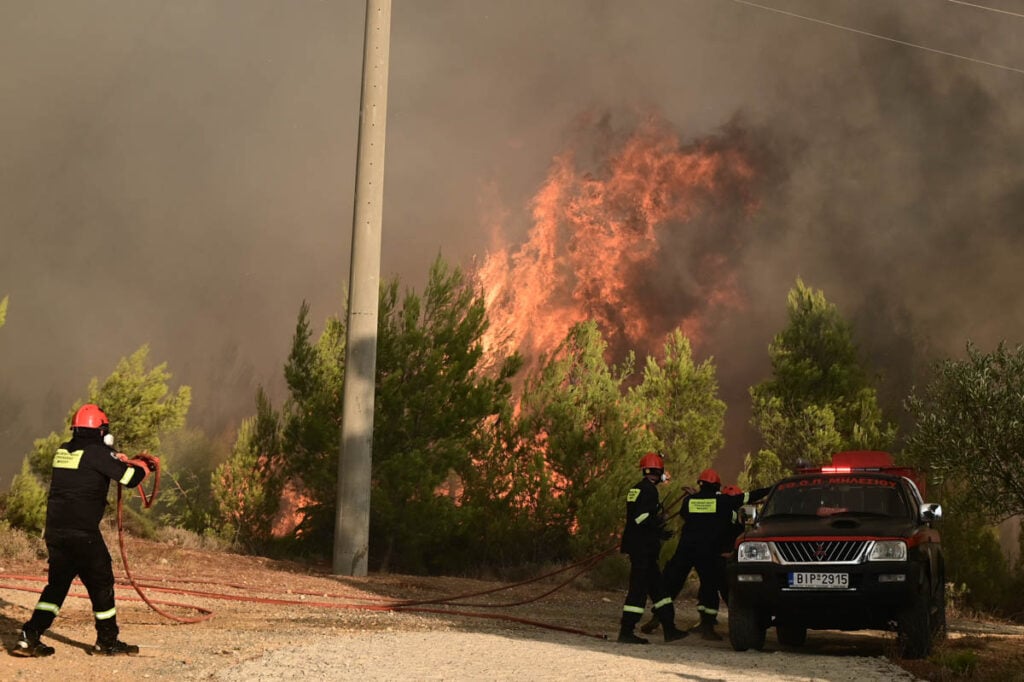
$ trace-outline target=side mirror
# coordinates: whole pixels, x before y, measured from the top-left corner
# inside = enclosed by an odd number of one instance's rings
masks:
[[[923,521],[928,522],[939,521],[942,517],[942,509],[940,504],[934,503],[922,503],[919,508],[920,517]]]
[[[756,505],[744,505],[740,507],[738,514],[738,520],[745,526],[753,525],[756,522],[758,514]]]

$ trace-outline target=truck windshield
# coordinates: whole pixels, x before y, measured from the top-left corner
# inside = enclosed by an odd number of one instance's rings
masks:
[[[840,515],[867,515],[893,517],[905,517],[909,512],[896,480],[860,476],[810,478],[785,481],[778,484],[768,500],[762,513],[762,517],[779,516],[805,516],[822,517]]]

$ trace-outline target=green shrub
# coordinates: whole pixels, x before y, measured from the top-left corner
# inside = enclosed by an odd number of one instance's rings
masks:
[[[12,482],[10,490],[6,497],[6,518],[11,526],[30,532],[42,533],[45,523],[46,511],[47,491],[37,477],[30,469],[29,461],[27,457],[23,462],[20,474],[16,475]]]

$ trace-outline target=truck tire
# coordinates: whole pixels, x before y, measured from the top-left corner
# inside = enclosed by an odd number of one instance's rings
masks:
[[[762,623],[762,619],[756,609],[749,606],[737,604],[730,604],[729,611],[728,627],[730,644],[735,651],[745,651],[749,649],[762,650],[765,642],[766,628]]]
[[[807,632],[807,628],[798,624],[786,623],[776,624],[776,634],[778,642],[783,645],[797,647],[801,646],[806,642]]]
[[[930,654],[932,637],[931,611],[932,603],[930,588],[927,581],[923,588],[910,604],[901,611],[897,618],[897,651],[900,658],[913,659],[925,658]]]

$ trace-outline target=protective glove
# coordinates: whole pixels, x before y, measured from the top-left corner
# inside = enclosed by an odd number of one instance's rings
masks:
[[[142,481],[140,481],[140,485],[147,478],[150,472],[150,463],[142,459],[138,458],[134,458],[132,459],[128,459],[125,463],[131,466],[139,467],[143,470],[144,474]]]

